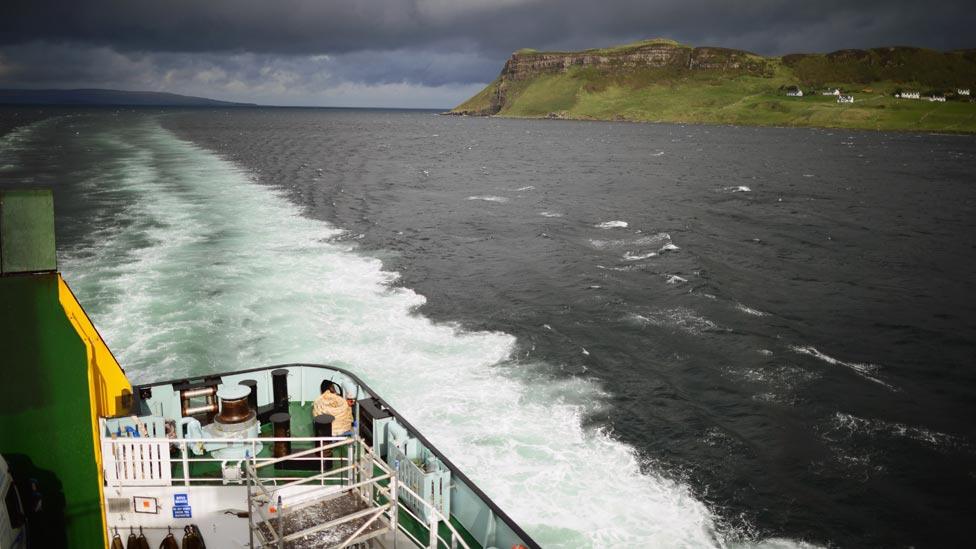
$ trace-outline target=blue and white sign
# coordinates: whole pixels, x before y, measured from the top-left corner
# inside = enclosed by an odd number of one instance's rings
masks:
[[[188,495],[186,494],[174,494],[174,501],[172,511],[173,518],[192,518],[192,510],[189,504]]]

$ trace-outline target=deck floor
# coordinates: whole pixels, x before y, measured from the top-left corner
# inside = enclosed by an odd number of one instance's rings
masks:
[[[370,508],[357,494],[346,492],[339,496],[317,502],[285,515],[282,534],[285,536]],[[363,517],[323,530],[316,532],[286,543],[285,548],[295,549],[331,547],[339,545],[367,522],[369,518]],[[388,522],[382,517],[365,528],[357,538],[361,540],[382,535],[388,528]],[[281,526],[278,519],[262,522],[259,526],[264,539],[270,542],[275,536],[272,530],[278,531]]]
[[[297,540],[284,546],[296,549],[307,547],[327,547],[339,543],[360,526],[366,519],[359,519],[341,527],[310,536],[308,540]],[[312,402],[290,402],[289,409],[291,420],[290,432],[293,437],[314,437],[312,421]],[[325,504],[321,509],[295,520],[301,523],[292,525],[286,517],[286,532],[295,532],[332,519],[327,516],[339,516],[353,511],[342,512],[339,508],[330,509]],[[381,532],[367,544],[373,547],[411,547],[416,546],[401,533]],[[222,475],[219,464],[214,462],[196,462],[189,465],[194,478],[205,477],[220,479]],[[427,529],[401,510],[398,514],[400,524],[425,545],[427,540]],[[282,470],[269,467],[260,470],[260,477],[302,477],[315,475],[320,471]],[[471,536],[455,518],[451,517],[451,524],[461,532],[468,544],[474,549],[480,549],[481,545]],[[183,478],[182,466],[178,459],[173,459],[173,480]],[[260,433],[261,437],[272,437],[272,425],[263,423]],[[272,457],[271,443],[265,445],[257,457]],[[292,453],[310,447],[310,443],[292,443]],[[445,524],[440,524],[440,535],[447,540],[450,534]],[[332,451],[335,458],[344,456],[344,449],[337,449]],[[357,501],[363,510],[366,505],[356,498],[353,503],[345,502],[340,505],[354,505]],[[266,523],[262,523],[266,539],[272,539]],[[383,526],[373,525],[367,532],[374,532],[373,527],[383,529],[387,524],[384,519]],[[382,473],[376,469],[375,474]],[[399,543],[394,542],[394,537]]]

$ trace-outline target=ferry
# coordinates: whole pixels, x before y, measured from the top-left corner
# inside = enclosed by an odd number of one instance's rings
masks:
[[[0,392],[0,547],[145,549],[236,548],[393,548],[536,549],[538,544],[401,414],[353,372],[329,365],[286,364],[133,385],[58,270],[55,250],[53,193],[49,190],[0,191],[0,339],[3,348]]]

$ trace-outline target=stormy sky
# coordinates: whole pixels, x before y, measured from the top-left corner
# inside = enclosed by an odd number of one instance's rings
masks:
[[[945,50],[976,47],[976,16],[972,0],[931,2],[892,0],[755,0],[743,3],[720,0],[142,0],[4,0],[0,5],[0,88],[72,88],[89,87],[161,91],[275,105],[367,106],[446,108],[464,100],[494,78],[512,51],[525,47],[568,50],[613,45],[650,37],[667,37],[689,44],[733,47],[770,55],[892,45],[913,45]]]

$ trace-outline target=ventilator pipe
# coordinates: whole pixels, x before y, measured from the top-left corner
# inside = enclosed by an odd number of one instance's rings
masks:
[[[290,427],[290,414],[281,412],[270,415],[270,420],[273,425],[273,438],[291,438]],[[280,440],[273,443],[273,457],[278,458],[284,457],[291,453],[291,442],[287,440]]]
[[[289,400],[287,380],[288,371],[284,369],[276,369],[271,372],[273,393],[273,407],[276,412],[280,412],[287,413]]]
[[[325,438],[333,436],[332,427],[335,417],[329,414],[321,414],[313,417],[313,423],[314,433],[316,437]],[[332,449],[322,450],[320,455],[324,462],[324,469],[329,471],[332,467],[332,461],[324,459],[332,457]]]

